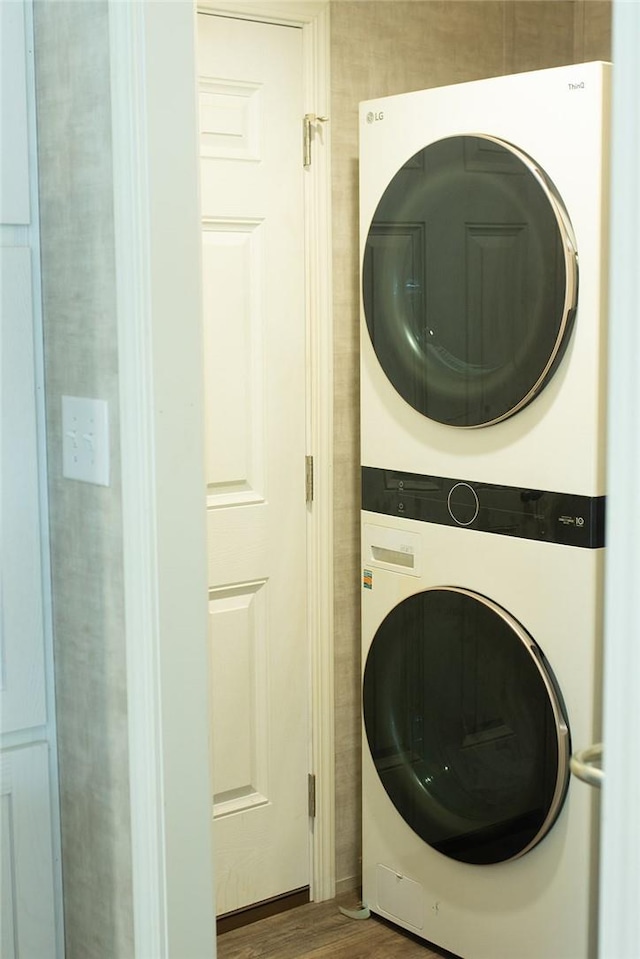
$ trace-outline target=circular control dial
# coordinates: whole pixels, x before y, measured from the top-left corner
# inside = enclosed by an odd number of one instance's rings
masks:
[[[460,482],[454,485],[451,489],[448,496],[447,503],[448,511],[452,518],[458,525],[465,526],[471,525],[477,517],[479,512],[479,502],[478,497],[475,491],[469,484]]]

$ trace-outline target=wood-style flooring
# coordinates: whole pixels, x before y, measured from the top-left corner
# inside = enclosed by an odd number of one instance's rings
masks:
[[[355,908],[356,900],[352,896],[321,903],[310,903],[220,935],[217,941],[217,959],[441,959],[449,954],[436,951],[392,926],[373,917],[367,920],[355,920],[340,913],[338,905]]]

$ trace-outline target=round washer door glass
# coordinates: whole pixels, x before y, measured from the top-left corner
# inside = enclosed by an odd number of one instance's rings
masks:
[[[569,780],[570,738],[559,692],[548,663],[527,632],[507,612],[484,597],[463,589],[450,587],[426,590],[409,598],[393,609],[380,626],[369,650],[364,673],[364,720],[370,753],[385,791],[401,816],[425,842],[448,857],[472,864],[488,864],[517,858],[533,848],[550,830],[563,804]]]
[[[390,383],[410,405],[430,419],[453,426],[471,428],[495,424],[524,408],[548,382],[562,356],[571,331],[577,300],[577,258],[569,217],[551,181],[534,161],[510,144],[488,136],[453,136],[431,143],[407,161],[390,182],[375,211],[366,242],[363,265],[363,299],[366,322],[375,352]]]

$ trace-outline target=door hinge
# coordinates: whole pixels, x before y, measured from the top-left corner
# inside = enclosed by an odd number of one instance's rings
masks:
[[[314,496],[314,464],[312,455],[305,455],[305,495],[306,503],[310,503],[313,502]]]
[[[309,772],[308,777],[308,814],[310,818],[315,818],[316,814],[316,775]]]
[[[303,118],[303,167],[308,168],[311,164],[311,143],[313,135],[313,125],[328,122],[328,116],[318,116],[314,113],[307,113]]]

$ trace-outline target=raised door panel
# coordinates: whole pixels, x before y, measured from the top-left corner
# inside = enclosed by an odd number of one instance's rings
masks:
[[[2,959],[56,959],[56,936],[53,894],[53,866],[47,743],[37,743],[0,753],[0,875],[2,882],[2,895],[0,899],[0,942]]]
[[[203,77],[200,83],[200,127],[202,156],[216,159],[231,159],[260,160],[261,100],[261,84],[244,81],[217,80]]]
[[[269,734],[268,703],[265,693],[267,686],[267,623],[268,585],[263,581],[236,587],[212,590],[210,594],[210,610],[212,645],[211,670],[216,694],[213,698],[212,762],[214,786],[214,818],[244,810],[269,802]],[[215,682],[215,677],[223,677],[225,683]]]
[[[40,525],[40,508],[38,482],[35,368],[33,334],[30,251],[26,248],[4,248],[0,253],[2,301],[1,370],[1,446],[3,469],[1,494],[2,534],[2,605],[0,643],[0,707],[3,733],[44,725],[46,721],[44,643]]]
[[[221,220],[205,219],[203,223],[203,300],[205,339],[205,405],[207,491],[209,507],[229,506],[233,504],[262,502],[264,498],[265,468],[263,256],[263,234],[261,220]]]
[[[0,59],[0,143],[2,147],[2,161],[0,165],[0,223],[13,225],[28,224],[30,219],[27,90],[26,78],[24,6],[22,2],[2,2],[0,6],[0,35],[2,39],[2,55]]]

